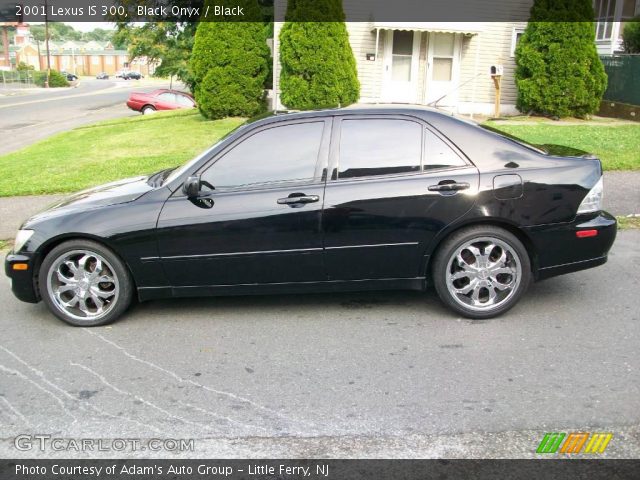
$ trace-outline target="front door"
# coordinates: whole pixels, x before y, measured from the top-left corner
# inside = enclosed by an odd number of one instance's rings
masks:
[[[383,101],[394,103],[416,103],[418,91],[418,64],[420,41],[420,32],[395,30],[386,32],[384,54],[384,64]]]
[[[438,106],[455,106],[457,102],[457,93],[456,88],[458,84],[459,72],[459,63],[458,59],[460,54],[461,36],[453,33],[430,33],[428,41],[427,76],[427,85],[425,99],[426,104],[438,101]]]
[[[365,117],[349,116],[339,121],[339,129],[334,133],[331,158],[333,174],[326,187],[323,222],[326,268],[330,280],[370,280],[420,278],[424,276],[424,253],[432,239],[445,227],[472,208],[475,201],[479,178],[477,169],[463,160],[449,143],[420,121],[401,117]],[[458,183],[463,189],[459,191],[446,191],[441,185]]]
[[[317,281],[326,279],[323,261],[321,219],[324,196],[324,181],[331,120],[310,120],[285,122],[265,126],[249,132],[214,159],[200,171],[203,188],[203,198],[188,198],[179,190],[163,206],[158,225],[159,251],[167,277],[174,287],[253,285],[287,282]]]

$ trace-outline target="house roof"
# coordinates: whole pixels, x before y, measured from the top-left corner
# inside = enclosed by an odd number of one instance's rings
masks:
[[[482,29],[480,23],[476,22],[374,22],[373,26],[373,30],[393,30],[416,31],[447,33],[460,33],[470,35],[479,34]]]

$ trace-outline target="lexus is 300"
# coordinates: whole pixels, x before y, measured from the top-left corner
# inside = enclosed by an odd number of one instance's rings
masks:
[[[548,149],[532,146],[435,110],[407,107],[376,107],[277,115],[247,123],[185,165],[148,176],[119,181],[80,192],[26,221],[18,233],[13,250],[6,258],[5,269],[16,297],[27,302],[43,301],[56,316],[73,325],[88,326],[109,323],[124,313],[132,302],[171,297],[354,290],[423,289],[434,285],[443,303],[460,316],[479,319],[500,315],[515,305],[533,281],[604,264],[616,234],[616,219],[602,210],[603,184],[601,161],[582,152]]]

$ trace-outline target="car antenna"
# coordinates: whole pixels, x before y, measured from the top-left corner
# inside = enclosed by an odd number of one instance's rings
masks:
[[[475,75],[475,76],[454,88],[454,89],[448,92],[437,99],[427,104],[427,106],[439,109],[438,104],[441,100],[445,98],[459,89],[463,86],[469,83],[474,80],[483,73],[479,73]]]

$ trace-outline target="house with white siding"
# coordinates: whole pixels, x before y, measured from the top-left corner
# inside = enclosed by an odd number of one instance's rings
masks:
[[[623,40],[622,36],[625,24],[640,15],[640,0],[594,0],[594,9],[596,17],[596,44],[598,51],[601,55],[612,55],[623,51]]]
[[[515,62],[514,53],[516,42],[526,26],[525,22],[346,22],[352,49],[356,60],[358,76],[361,86],[359,103],[383,103],[432,104],[462,114],[492,115],[494,111],[495,88],[491,73],[491,66],[502,66],[503,72],[501,87],[501,114],[516,114],[516,89],[514,79]],[[283,23],[276,22],[274,32],[274,89],[278,92],[278,80],[280,71],[278,59],[278,35]]]
[[[516,114],[515,47],[527,24],[525,21],[491,21],[492,12],[485,8],[477,17],[488,21],[462,22],[390,22],[386,21],[346,22],[350,42],[356,60],[358,76],[361,86],[359,103],[386,103],[433,104],[460,114],[493,115],[496,96],[496,89],[491,73],[491,66],[500,66],[502,70],[500,104],[501,115]],[[600,53],[612,52],[620,45],[621,20],[640,11],[640,0],[593,0],[597,19],[597,46]],[[527,19],[533,0],[509,0],[510,18]],[[279,61],[278,38],[282,23],[276,21],[274,31],[274,89],[278,99]],[[362,8],[362,0],[342,0],[347,20],[353,9]],[[503,0],[495,2],[495,8],[506,8]],[[355,17],[364,18],[361,11]],[[492,0],[485,0],[483,4],[488,4]]]

